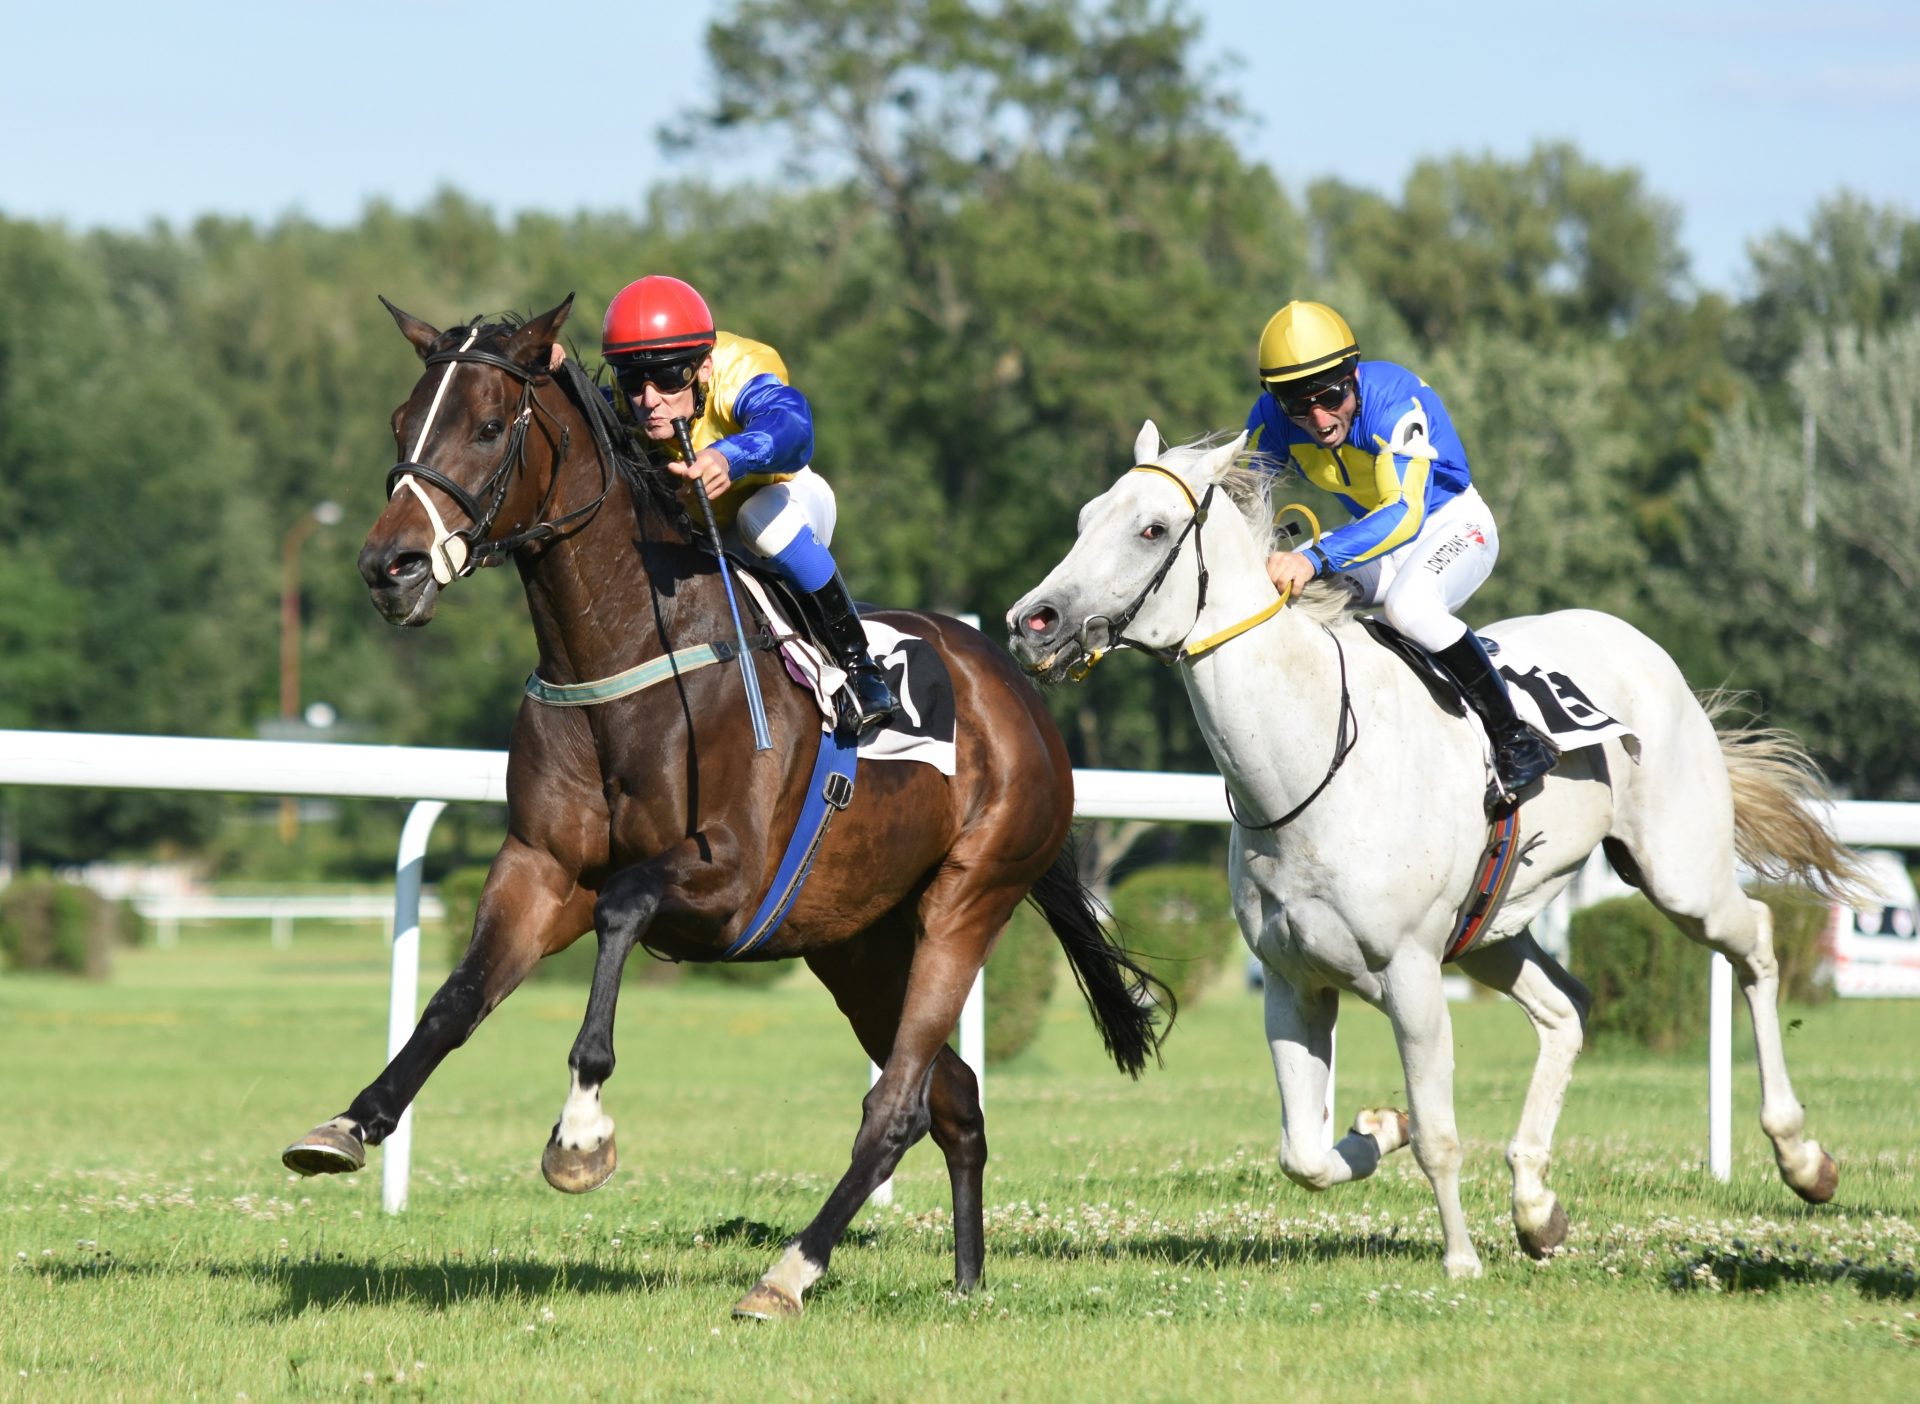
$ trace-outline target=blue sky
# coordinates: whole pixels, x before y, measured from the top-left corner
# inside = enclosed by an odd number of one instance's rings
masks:
[[[98,0],[88,5],[12,5],[5,29],[8,73],[0,93],[0,215],[125,228],[218,213],[269,221],[294,211],[327,223],[351,222],[374,197],[411,209],[448,184],[506,215],[518,210],[636,209],[647,186],[695,169],[662,156],[650,134],[676,108],[700,101],[712,79],[702,42],[719,0],[607,3],[416,0],[154,5]],[[1302,5],[1280,0],[1187,0],[1206,27],[1200,50],[1259,121],[1239,132],[1249,151],[1265,155],[1292,194],[1323,173],[1395,195],[1418,158],[1463,153],[1521,157],[1539,140],[1568,139],[1591,161],[1639,169],[1649,188],[1680,207],[1682,241],[1701,285],[1739,291],[1747,242],[1781,228],[1803,232],[1817,201],[1842,189],[1920,213],[1920,4],[1902,0],[1560,3]]]

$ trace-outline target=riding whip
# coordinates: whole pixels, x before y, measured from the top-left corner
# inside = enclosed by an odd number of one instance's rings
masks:
[[[707,528],[712,539],[736,635],[738,661],[748,703],[756,751],[770,750],[772,745],[762,697],[755,672],[752,666],[731,579],[731,574],[704,482],[696,476],[693,486],[704,511]],[[687,419],[675,418],[672,422],[684,462],[691,468],[695,456]]]

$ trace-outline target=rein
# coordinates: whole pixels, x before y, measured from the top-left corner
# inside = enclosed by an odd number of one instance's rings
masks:
[[[443,587],[526,546],[557,538],[598,511],[612,487],[611,446],[595,424],[595,454],[601,475],[600,490],[590,503],[496,540],[487,536],[503,504],[515,470],[523,467],[527,433],[536,415],[559,432],[552,477],[537,510],[542,515],[549,511],[559,483],[559,466],[567,459],[571,430],[535,394],[537,383],[554,377],[530,370],[494,352],[473,347],[482,329],[476,325],[457,349],[435,353],[426,359],[427,368],[445,368],[409,457],[395,464],[386,477],[389,498],[405,487],[420,501],[435,531],[429,553],[435,582]],[[483,364],[502,370],[521,385],[501,459],[480,487],[472,492],[422,459],[424,449],[457,368],[463,364]],[[467,518],[470,526],[451,532],[421,483],[445,493]],[[570,360],[565,367],[582,379]]]

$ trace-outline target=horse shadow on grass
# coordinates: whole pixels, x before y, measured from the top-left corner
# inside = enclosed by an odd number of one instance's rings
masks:
[[[751,1284],[752,1276],[743,1277],[737,1258],[718,1259],[707,1265],[679,1258],[665,1266],[619,1266],[596,1262],[534,1261],[505,1254],[476,1261],[448,1260],[400,1264],[368,1258],[350,1258],[343,1254],[327,1260],[308,1259],[276,1264],[264,1272],[281,1288],[281,1300],[263,1314],[266,1320],[285,1321],[311,1310],[348,1305],[401,1305],[432,1311],[475,1300],[541,1300],[556,1296],[639,1295],[697,1287],[737,1293]],[[787,1244],[794,1232],[738,1217],[699,1229],[694,1239],[713,1245],[734,1244],[772,1252]],[[214,1265],[209,1275],[262,1275],[255,1269]],[[878,1235],[865,1231],[849,1234],[845,1241],[870,1244]]]
[[[1439,1242],[1388,1234],[1323,1233],[1275,1239],[1232,1239],[1186,1234],[1161,1234],[1085,1243],[1067,1239],[1033,1241],[1000,1247],[999,1257],[1066,1261],[1109,1261],[1128,1259],[1210,1270],[1301,1267],[1335,1262],[1440,1260]],[[995,1245],[989,1242],[989,1258],[995,1257]]]
[[[1844,1256],[1829,1258],[1789,1251],[1783,1254],[1735,1243],[1731,1249],[1702,1250],[1690,1256],[1686,1264],[1671,1271],[1667,1285],[1676,1292],[1716,1289],[1732,1293],[1766,1293],[1793,1286],[1851,1287],[1864,1297],[1885,1301],[1913,1301],[1920,1290],[1914,1265],[1900,1263],[1890,1255],[1882,1262],[1871,1263]]]

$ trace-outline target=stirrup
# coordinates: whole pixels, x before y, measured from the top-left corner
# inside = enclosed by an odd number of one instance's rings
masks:
[[[898,704],[881,670],[868,659],[847,666],[848,682],[838,699],[839,723],[858,739],[881,729],[891,720],[898,710]],[[862,681],[878,689],[879,697],[862,697]]]
[[[1558,763],[1559,752],[1532,729],[1523,723],[1518,731],[1510,734],[1494,744],[1493,767],[1496,779],[1489,793],[1489,808],[1497,794],[1500,803],[1510,805],[1516,802],[1518,794],[1550,773]]]

